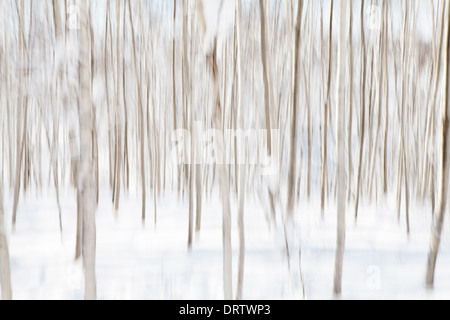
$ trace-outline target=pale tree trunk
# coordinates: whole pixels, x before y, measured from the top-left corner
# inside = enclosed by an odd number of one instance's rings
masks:
[[[145,224],[146,212],[146,191],[145,168],[145,145],[144,122],[144,116],[142,98],[141,82],[138,76],[137,57],[136,52],[135,35],[131,9],[131,2],[129,0],[128,4],[129,18],[131,29],[132,48],[133,56],[133,64],[134,68],[135,80],[137,86],[138,104],[139,133],[140,151],[141,180],[142,204],[142,210],[141,215],[142,223]]]
[[[345,50],[346,28],[346,20],[347,0],[341,0],[340,10],[339,31],[338,54],[338,64],[337,73],[338,77],[337,86],[337,166],[337,213],[338,217],[337,221],[337,243],[335,260],[334,283],[334,295],[340,296],[342,289],[342,276],[344,255],[345,243],[345,203],[346,186],[345,163],[345,100],[346,62]]]
[[[192,130],[192,116],[193,112],[189,104],[190,98],[190,85],[189,60],[188,43],[189,39],[188,32],[188,18],[189,12],[186,10],[188,5],[187,0],[182,0],[181,9],[182,16],[181,19],[181,34],[182,38],[181,43],[182,65],[182,104],[181,104],[183,112],[183,128],[186,130]],[[188,208],[188,249],[192,248],[194,228],[194,184],[195,180],[194,176],[195,172],[195,165],[193,165],[195,142],[197,141],[191,140],[191,146],[185,145],[185,151],[187,147],[189,153],[190,163],[184,166],[188,191],[188,197],[189,201]]]
[[[237,211],[238,215],[239,251],[238,262],[238,273],[236,293],[236,300],[241,300],[243,292],[244,271],[245,253],[245,242],[244,219],[245,188],[246,178],[246,165],[240,161],[235,164],[237,167],[239,162],[239,170],[238,177],[239,181],[238,186],[238,207]],[[235,16],[237,29],[236,35],[237,55],[237,76],[238,82],[237,86],[238,112],[237,119],[238,130],[244,130],[244,117],[243,90],[242,76],[243,72],[241,30],[242,32],[241,15],[242,10],[241,5],[241,0],[236,0],[236,12]],[[238,141],[238,150],[234,150],[238,155],[239,160],[245,159],[245,150],[242,141]]]
[[[327,173],[328,141],[328,118],[331,101],[330,95],[331,85],[332,61],[332,36],[333,14],[334,2],[335,1],[331,0],[330,16],[329,23],[329,32],[328,55],[328,69],[327,92],[327,96],[323,98],[326,102],[324,101],[323,127],[322,162],[321,187],[321,206],[322,216],[324,215],[325,203],[325,189],[328,183],[327,180]]]
[[[8,245],[5,228],[4,221],[3,193],[3,179],[0,179],[0,276],[1,294],[0,298],[4,300],[10,300],[12,299],[10,263]]]
[[[384,44],[384,50],[383,54],[384,56],[383,60],[384,70],[384,75],[385,97],[385,130],[384,134],[383,155],[383,193],[387,194],[388,189],[387,182],[387,149],[388,139],[389,117],[389,91],[388,58],[388,19],[387,21],[388,13],[388,6],[386,2],[384,2],[383,5],[384,20],[383,25],[383,30],[384,38],[383,36]]]
[[[310,49],[309,54],[308,79],[306,81],[306,70],[304,74],[305,84],[305,93],[307,100],[307,138],[308,142],[307,169],[307,197],[309,201],[311,194],[311,176],[312,154],[312,134],[311,103],[311,94],[310,90],[311,86],[311,73],[313,65],[313,60],[314,48],[312,43],[313,39],[313,28],[314,27],[310,26],[309,35],[309,45]],[[309,2],[310,10],[310,20],[312,23],[313,15],[313,6]]]
[[[80,52],[79,61],[80,106],[79,104],[80,126],[80,147],[81,153],[79,185],[78,186],[81,190],[81,199],[82,229],[82,248],[83,264],[85,276],[85,299],[90,300],[96,299],[96,285],[95,266],[96,244],[96,229],[95,225],[96,197],[94,188],[93,165],[92,131],[95,130],[92,115],[92,106],[90,82],[90,76],[89,27],[88,22],[89,12],[87,0],[80,0],[80,36],[79,48]]]
[[[303,1],[301,0],[298,5],[296,29],[295,32],[295,43],[293,55],[293,62],[294,66],[293,75],[293,86],[294,96],[292,108],[293,112],[292,114],[291,135],[291,143],[289,164],[288,187],[288,203],[287,210],[288,218],[292,217],[294,207],[295,191],[296,164],[297,150],[297,120],[299,97],[298,83],[299,77],[298,78],[299,66],[299,53],[301,29],[301,20]]]
[[[450,75],[450,51],[449,47],[450,41],[449,39],[450,35],[450,7],[447,3],[446,18],[442,23],[446,23],[445,52],[445,62],[444,93],[442,112],[441,145],[441,153],[439,157],[439,190],[438,201],[435,215],[435,219],[433,223],[429,254],[428,259],[426,275],[426,283],[427,287],[432,288],[434,285],[436,262],[439,249],[445,214],[448,192],[449,167],[450,153],[450,132],[449,128],[450,122],[450,104],[449,97],[450,83],[449,79]]]
[[[364,147],[365,131],[365,125],[366,99],[365,95],[366,91],[366,79],[367,69],[366,60],[367,62],[366,53],[366,49],[364,27],[364,0],[362,0],[361,9],[361,36],[362,58],[362,76],[361,80],[362,82],[361,87],[362,93],[361,102],[360,135],[360,139],[359,143],[360,145],[358,165],[356,187],[355,212],[354,210],[355,221],[357,221],[359,206],[360,189],[361,177],[362,163]]]
[[[230,206],[229,183],[226,165],[224,164],[224,150],[223,141],[218,140],[216,145],[218,150],[214,150],[218,161],[217,165],[219,172],[219,186],[222,202],[223,254],[223,272],[224,294],[225,300],[232,300],[232,267],[231,244],[231,215]],[[212,75],[213,83],[213,97],[214,101],[212,118],[215,128],[219,130],[223,128],[222,122],[223,110],[220,99],[219,80],[219,72],[217,62],[217,37],[215,34],[213,51],[206,57],[209,69]],[[205,39],[206,27],[202,4],[202,0],[197,0],[197,15],[202,39]],[[222,0],[220,6],[218,19],[220,18],[223,2]]]
[[[120,109],[120,102],[119,91],[121,86],[120,67],[120,24],[120,20],[121,2],[117,0],[116,5],[116,72],[115,97],[115,120],[116,126],[115,127],[116,142],[115,159],[114,164],[115,168],[114,172],[113,193],[113,200],[116,213],[117,214],[119,207],[121,182],[122,154],[122,127]]]
[[[23,76],[25,68],[25,60],[24,17],[24,3],[23,0],[21,2],[21,9],[19,13],[19,5],[16,1],[16,9],[19,20],[18,38],[19,44],[19,79],[18,100],[17,133],[16,156],[15,178],[12,223],[14,229],[15,227],[17,216],[18,204],[20,192],[20,184],[23,158],[25,145],[25,141],[27,118],[27,103],[23,96],[23,85],[24,81]],[[22,114],[23,109],[25,109],[25,115]],[[23,127],[20,125],[21,121],[23,121]],[[24,132],[20,132],[22,128]]]
[[[259,0],[259,4],[261,24],[261,52],[263,71],[264,92],[265,114],[265,122],[267,133],[267,148],[268,154],[270,157],[272,152],[271,141],[271,131],[270,108],[272,104],[271,101],[271,97],[269,85],[268,65],[267,56],[267,35],[266,28],[265,13],[264,6],[265,0]]]
[[[352,139],[353,117],[353,69],[354,71],[353,64],[353,1],[350,1],[350,7],[349,30],[349,73],[350,71],[349,78],[349,112],[348,135],[348,139],[347,143],[348,151],[348,169],[347,192],[347,201],[350,201],[351,195],[352,167],[353,169],[352,158]]]
[[[172,38],[173,36],[172,43],[172,82],[173,116],[173,131],[177,130],[177,119],[176,96],[176,73],[175,69],[176,45],[175,39],[176,31],[176,0],[173,0],[173,23]],[[180,190],[179,188],[180,182],[179,165],[174,166],[173,174],[177,176],[177,179],[172,179],[177,182],[177,186],[178,194]],[[177,154],[179,149],[176,149]],[[177,156],[178,159],[178,153]]]
[[[55,31],[56,39],[63,39],[63,32],[61,20],[59,4],[59,0],[54,0],[52,1],[53,9],[53,14]]]

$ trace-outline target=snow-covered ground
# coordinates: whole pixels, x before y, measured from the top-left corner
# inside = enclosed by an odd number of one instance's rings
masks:
[[[222,279],[221,209],[218,200],[204,203],[202,230],[197,236],[191,253],[187,248],[187,205],[182,201],[168,197],[158,203],[157,228],[153,222],[153,209],[149,213],[145,228],[140,221],[140,198],[131,195],[122,199],[120,210],[117,217],[109,200],[109,192],[102,192],[97,217],[97,266],[98,298],[103,299],[219,299],[223,298]],[[348,211],[346,247],[343,280],[343,299],[450,299],[450,237],[447,224],[437,265],[435,290],[427,291],[423,285],[431,224],[430,209],[427,205],[411,209],[411,237],[407,238],[404,215],[398,224],[395,206],[388,201],[376,207],[362,204],[358,224],[354,223],[351,206]],[[20,203],[16,230],[9,234],[12,274],[13,298],[18,299],[83,299],[82,267],[80,262],[74,262],[76,211],[74,196],[68,193],[62,196],[63,234],[59,232],[57,208],[53,193],[50,189],[41,198],[28,194]],[[246,249],[244,291],[244,299],[303,299],[300,282],[291,259],[291,270],[289,274],[284,247],[284,235],[278,227],[269,228],[259,205],[248,201],[246,208]],[[321,218],[319,202],[312,199],[310,204],[306,202],[299,205],[295,229],[291,251],[292,258],[298,256],[293,250],[301,245],[301,266],[306,299],[332,299],[333,270],[335,241],[335,209],[329,206],[325,213],[325,220]],[[233,273],[236,280],[237,260],[237,234],[233,232]],[[10,230],[11,197],[5,196],[6,219]],[[233,214],[233,228],[236,233],[236,218]]]

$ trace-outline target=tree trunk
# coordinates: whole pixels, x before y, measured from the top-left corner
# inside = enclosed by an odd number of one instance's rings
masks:
[[[0,274],[1,294],[0,298],[4,300],[12,300],[11,281],[11,275],[9,254],[8,245],[5,229],[4,220],[3,194],[3,179],[0,179]]]
[[[141,213],[142,223],[145,224],[146,212],[146,191],[145,168],[145,145],[144,122],[144,114],[143,109],[142,96],[141,83],[138,76],[137,57],[136,53],[135,36],[133,21],[132,17],[131,6],[130,1],[128,1],[129,21],[130,19],[131,33],[132,46],[133,56],[133,64],[134,68],[135,80],[137,86],[138,104],[139,133],[140,151],[141,180],[142,204],[142,211]]]
[[[366,62],[366,49],[364,27],[364,0],[362,0],[361,11],[361,36],[362,58],[362,85],[361,109],[360,132],[360,145],[358,166],[357,177],[355,206],[355,213],[354,211],[355,221],[356,221],[358,216],[360,189],[361,178],[362,162],[364,148],[365,128],[366,96],[365,98],[366,86],[366,73],[367,69]]]
[[[295,32],[295,45],[293,55],[293,62],[294,66],[293,73],[293,84],[294,96],[292,108],[293,111],[291,129],[291,143],[289,164],[288,187],[288,205],[287,210],[288,218],[292,217],[294,207],[295,191],[296,162],[297,152],[297,110],[299,102],[298,78],[299,66],[299,53],[301,30],[301,19],[303,7],[303,0],[301,0],[298,5],[296,29]]]
[[[337,82],[337,143],[337,203],[337,213],[338,217],[337,221],[337,243],[335,260],[334,283],[334,295],[340,296],[342,289],[342,279],[343,263],[345,244],[345,203],[346,186],[345,163],[345,88],[346,74],[345,70],[346,60],[345,58],[346,20],[347,0],[341,0],[340,12],[339,29],[338,56],[338,63],[337,74],[339,78]]]
[[[442,108],[441,146],[441,153],[439,159],[439,193],[438,197],[437,210],[432,228],[432,232],[426,274],[426,284],[428,288],[432,288],[434,285],[436,262],[439,249],[444,220],[447,201],[449,173],[450,145],[450,132],[449,128],[450,122],[450,103],[449,99],[450,81],[450,50],[449,46],[450,42],[450,31],[450,8],[447,4],[446,14],[446,18],[442,23],[446,23],[445,52],[445,69],[446,74],[444,78],[444,102]]]
[[[85,276],[85,299],[90,300],[96,299],[96,287],[95,264],[96,247],[95,206],[95,196],[93,170],[93,164],[92,131],[95,130],[92,115],[92,104],[90,83],[90,75],[89,31],[88,18],[90,14],[87,0],[80,0],[80,36],[79,51],[80,49],[79,64],[80,104],[79,109],[80,119],[80,140],[81,160],[80,164],[81,174],[79,185],[81,189],[81,213],[83,218],[82,225],[82,248],[83,264]]]
[[[226,164],[224,164],[224,147],[222,139],[218,139],[216,144],[217,150],[215,148],[216,160],[221,163],[215,163],[219,171],[219,184],[220,194],[222,201],[222,230],[223,252],[223,272],[224,294],[225,300],[232,300],[232,267],[231,244],[231,215],[230,206],[229,183]],[[214,102],[212,114],[212,121],[216,129],[223,130],[223,106],[221,105],[219,85],[219,72],[217,62],[217,34],[214,37],[214,44],[212,52],[206,56],[207,64],[212,76],[213,86],[213,96]],[[201,38],[204,42],[206,31],[206,26],[202,3],[202,0],[197,0],[197,15]],[[218,18],[220,19],[223,4],[223,0],[220,3]]]
[[[327,137],[328,133],[328,122],[329,110],[331,102],[330,94],[331,86],[332,60],[332,36],[333,14],[334,2],[335,1],[331,0],[330,16],[329,23],[329,32],[328,55],[328,71],[327,92],[327,96],[323,98],[326,99],[326,103],[324,100],[323,126],[322,163],[321,186],[321,206],[322,216],[324,215],[325,203],[325,189],[328,183],[326,178],[327,174],[327,167],[328,147],[327,145],[328,141]]]
[[[267,54],[267,37],[266,28],[265,13],[264,6],[265,0],[259,0],[259,4],[261,24],[261,52],[263,71],[264,92],[265,112],[265,124],[267,132],[267,148],[268,154],[270,157],[272,152],[271,141],[271,123],[270,106],[272,105],[271,101],[271,97],[269,84],[269,80]]]
[[[239,181],[238,186],[238,207],[237,211],[238,221],[239,246],[238,267],[238,273],[236,293],[236,300],[241,300],[243,296],[244,267],[245,257],[245,241],[244,218],[245,187],[246,175],[246,165],[239,162],[234,163],[239,168],[238,176]],[[236,0],[236,12],[235,16],[237,29],[236,35],[237,61],[237,76],[238,82],[237,86],[238,110],[237,120],[238,130],[243,130],[245,125],[244,120],[243,88],[242,77],[243,71],[241,31],[242,30],[241,21],[241,0]],[[245,158],[245,149],[241,141],[238,141],[238,150],[235,150],[240,160]]]
[[[352,158],[352,145],[353,111],[353,69],[354,71],[353,64],[353,1],[350,1],[350,7],[349,30],[349,68],[350,72],[349,87],[349,112],[348,135],[348,139],[347,143],[348,151],[348,168],[347,191],[347,201],[349,201],[351,197],[352,173],[353,169]]]

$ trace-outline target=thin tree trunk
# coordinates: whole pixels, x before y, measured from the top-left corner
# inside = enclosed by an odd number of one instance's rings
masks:
[[[444,96],[442,110],[441,147],[439,159],[439,191],[437,207],[437,211],[435,215],[435,219],[433,223],[431,239],[427,265],[426,278],[426,284],[428,288],[432,288],[434,286],[436,262],[439,249],[445,214],[448,192],[449,167],[450,153],[450,131],[449,127],[450,123],[450,103],[449,99],[450,81],[450,50],[449,46],[450,42],[450,7],[447,3],[446,18],[442,23],[446,23],[445,52],[445,60],[444,65],[446,74],[444,78]]]
[[[117,214],[119,208],[120,194],[121,183],[122,157],[122,120],[120,114],[120,101],[119,97],[120,83],[120,57],[120,15],[121,7],[120,5],[121,1],[117,1],[116,4],[116,76],[115,101],[116,113],[115,111],[116,135],[115,167],[114,184],[113,182],[114,188],[113,197],[115,210]],[[125,91],[121,94],[125,95]]]
[[[26,98],[23,97],[23,76],[25,68],[25,55],[24,24],[24,4],[21,0],[21,9],[19,13],[19,4],[16,1],[16,7],[19,20],[19,28],[18,32],[19,46],[19,85],[18,100],[17,133],[16,156],[14,195],[12,221],[13,229],[15,227],[17,216],[18,203],[20,192],[20,185],[24,147],[27,117],[27,107]],[[22,109],[25,108],[25,116],[22,115]],[[23,127],[19,124],[23,120]],[[22,128],[24,132],[20,132]]]
[[[238,267],[238,274],[236,292],[236,300],[241,300],[243,296],[244,268],[245,258],[245,241],[244,218],[245,187],[246,175],[246,166],[239,161],[235,163],[239,170],[238,177],[239,181],[238,186],[238,206],[237,210],[238,222],[239,246]],[[243,70],[241,32],[242,27],[241,22],[241,0],[236,0],[236,11],[235,15],[237,31],[236,33],[237,65],[237,76],[238,82],[237,86],[238,110],[237,121],[239,130],[244,130],[244,118],[243,87],[242,78]],[[240,160],[245,158],[245,149],[243,148],[242,141],[238,142],[238,150],[235,150]]]
[[[5,228],[4,221],[3,193],[3,177],[0,181],[0,274],[1,294],[0,298],[4,300],[12,300],[11,279],[10,261],[9,254],[8,245]]]
[[[271,119],[270,108],[272,104],[271,101],[271,97],[269,85],[268,65],[267,56],[267,38],[265,12],[264,8],[265,4],[265,0],[259,0],[259,4],[261,24],[261,52],[263,71],[264,92],[265,112],[265,124],[267,132],[267,148],[268,154],[270,157],[272,153],[271,138]]]
[[[220,162],[216,165],[219,171],[219,186],[222,202],[223,254],[223,272],[224,294],[225,300],[232,300],[232,267],[231,244],[231,218],[230,203],[228,174],[224,163],[224,149],[223,142],[218,139],[217,143],[216,158]],[[212,75],[213,85],[213,97],[214,101],[212,118],[216,129],[223,129],[222,125],[223,107],[220,100],[219,79],[217,60],[217,38],[215,35],[213,50],[211,54],[206,56],[209,69]],[[197,16],[199,20],[200,31],[202,35],[202,39],[205,39],[206,27],[202,4],[201,0],[197,0]],[[223,6],[223,0],[220,2],[219,17]]]
[[[384,53],[383,51],[384,57],[383,61],[384,63],[384,72],[385,94],[385,125],[383,155],[383,193],[387,194],[388,189],[387,182],[388,178],[387,177],[387,149],[388,139],[389,117],[389,86],[388,63],[388,22],[387,18],[388,6],[386,2],[383,3],[384,9],[384,24],[383,22],[384,28],[383,30],[384,34]]]
[[[362,0],[361,11],[361,39],[363,71],[361,80],[362,80],[361,116],[360,125],[360,145],[358,166],[357,177],[356,191],[355,210],[354,217],[356,222],[358,215],[360,190],[362,163],[363,154],[364,148],[365,128],[366,96],[365,98],[366,86],[367,83],[366,78],[366,47],[365,43],[364,22],[364,7],[365,2]]]
[[[348,135],[348,139],[347,143],[348,151],[348,169],[347,192],[347,201],[349,201],[351,196],[352,174],[353,169],[352,158],[352,150],[353,116],[353,63],[353,1],[350,1],[350,7],[349,30],[349,67],[350,73],[349,78],[349,112]]]
[[[81,13],[80,20],[80,42],[79,46],[80,54],[79,60],[80,94],[80,129],[81,171],[80,184],[82,201],[81,202],[83,219],[82,224],[83,231],[82,244],[83,265],[85,274],[85,299],[91,300],[96,299],[96,285],[95,266],[96,244],[95,209],[95,199],[93,169],[92,132],[93,128],[92,107],[89,64],[90,64],[89,49],[89,27],[88,22],[89,12],[87,0],[79,0]]]
[[[328,122],[329,110],[331,102],[330,94],[331,88],[332,59],[332,37],[333,15],[334,2],[335,1],[331,0],[330,14],[329,23],[329,32],[328,55],[328,71],[327,90],[326,103],[324,100],[323,126],[322,164],[321,185],[321,204],[322,218],[324,214],[325,204],[325,188],[328,184],[326,179],[327,173],[327,161],[328,153],[327,148],[328,136]]]
[[[296,159],[297,155],[297,110],[299,102],[298,78],[299,66],[299,53],[301,30],[301,19],[303,7],[303,0],[301,0],[298,5],[296,29],[295,32],[295,43],[293,55],[293,62],[294,66],[293,73],[293,84],[294,96],[292,108],[293,112],[291,128],[291,141],[288,182],[288,202],[287,210],[288,218],[291,218],[293,213],[295,196]]]
[[[141,83],[138,77],[137,57],[136,53],[135,36],[133,20],[132,16],[131,7],[130,1],[128,1],[129,21],[130,21],[131,31],[132,48],[133,54],[133,64],[134,68],[135,80],[137,86],[138,102],[139,133],[140,151],[141,180],[142,204],[142,223],[145,224],[146,212],[146,191],[145,168],[145,145],[144,122],[144,115],[143,108],[141,87]]]
[[[345,200],[346,186],[345,163],[345,144],[344,140],[345,134],[345,88],[346,74],[345,70],[346,60],[345,58],[346,20],[347,0],[341,0],[339,27],[338,58],[338,63],[337,74],[339,78],[337,82],[337,99],[338,103],[337,108],[337,192],[337,200],[338,204],[337,213],[338,217],[337,230],[337,243],[335,260],[334,283],[334,295],[340,296],[342,289],[342,281],[343,263],[345,244]]]

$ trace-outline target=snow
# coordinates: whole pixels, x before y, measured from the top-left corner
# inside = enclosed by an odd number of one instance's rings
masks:
[[[153,212],[149,213],[145,228],[141,225],[139,197],[131,195],[122,199],[120,211],[116,215],[109,201],[109,192],[101,192],[100,205],[97,212],[97,273],[98,295],[99,299],[222,299],[222,268],[221,215],[217,192],[213,196],[214,201],[207,201],[204,206],[202,228],[190,253],[187,248],[187,205],[183,201],[167,197],[158,203],[157,227],[153,223]],[[450,299],[450,239],[448,232],[443,241],[436,272],[436,287],[434,291],[426,291],[424,284],[425,264],[428,250],[431,210],[427,205],[417,206],[411,210],[411,238],[407,238],[404,218],[398,224],[395,206],[386,201],[385,205],[361,205],[360,218],[356,225],[348,215],[346,250],[344,258],[343,299]],[[76,216],[74,194],[62,194],[63,234],[59,232],[56,202],[52,189],[45,191],[42,198],[29,194],[20,203],[16,230],[9,233],[12,274],[13,294],[14,299],[83,299],[83,276],[81,263],[73,260],[75,244]],[[301,285],[293,269],[299,263],[292,259],[289,273],[284,248],[284,235],[280,228],[269,228],[258,205],[247,200],[245,213],[246,249],[244,292],[244,299],[302,299]],[[328,207],[322,221],[318,200],[299,204],[298,218],[290,231],[291,253],[301,248],[301,263],[306,299],[332,299],[333,267],[335,247],[336,223],[334,206]],[[237,275],[237,238],[236,216],[233,214],[233,278]],[[9,224],[12,203],[11,197],[5,197],[6,220]],[[236,212],[234,204],[231,212]]]

